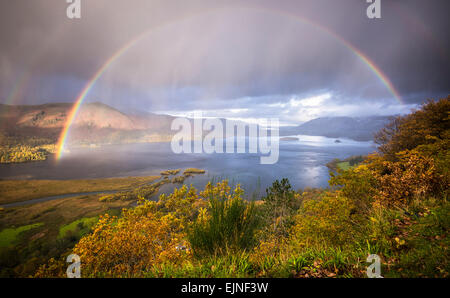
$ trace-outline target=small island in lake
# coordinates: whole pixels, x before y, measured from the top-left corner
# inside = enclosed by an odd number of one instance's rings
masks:
[[[160,174],[164,176],[175,175],[177,175],[180,171],[180,169],[176,169],[174,170],[170,170],[162,171]]]
[[[189,174],[204,174],[206,171],[202,169],[193,168],[190,168],[186,169],[183,173],[184,175]]]

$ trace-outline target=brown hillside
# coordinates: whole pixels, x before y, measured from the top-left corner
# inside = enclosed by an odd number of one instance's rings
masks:
[[[71,131],[71,142],[89,143],[104,142],[111,143],[156,140],[161,136],[166,136],[171,134],[170,125],[173,118],[169,116],[152,114],[150,113],[138,115],[128,115],[120,111],[102,103],[86,103],[79,110],[74,121]],[[65,103],[54,103],[54,104],[11,106],[13,105],[0,105],[0,128],[3,134],[15,137],[28,137],[33,136],[57,139],[66,122],[73,104]]]

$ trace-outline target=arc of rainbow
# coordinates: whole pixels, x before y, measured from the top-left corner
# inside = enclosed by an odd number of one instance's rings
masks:
[[[23,88],[22,87],[27,84],[30,77],[30,72],[24,71],[22,71],[22,72],[10,91],[4,103],[8,106],[14,104],[15,99],[19,97],[19,95],[23,92]],[[3,127],[7,120],[7,118],[5,118],[0,120],[0,127]]]
[[[23,90],[22,86],[26,84],[30,76],[30,73],[25,71],[22,71],[22,72],[18,79],[11,90],[7,98],[5,103],[8,104],[12,104],[19,94]]]
[[[256,7],[256,8],[264,11],[273,12],[302,22],[319,29],[331,36],[347,48],[356,55],[359,59],[361,61],[368,66],[370,70],[374,73],[387,88],[399,103],[403,104],[402,97],[398,91],[384,72],[366,55],[350,43],[340,36],[326,27],[320,24],[314,22],[302,16],[295,14],[291,12],[277,9],[273,8],[269,9],[262,7]]]
[[[68,134],[70,128],[84,99],[97,81],[113,62],[122,56],[123,54],[137,43],[151,31],[157,28],[153,28],[142,33],[128,42],[118,50],[98,69],[85,86],[76,99],[74,104],[71,109],[63,129],[60,134],[57,146],[57,152],[56,157],[58,161],[61,158],[64,151],[64,147]],[[353,45],[329,29],[306,18],[286,11],[256,6],[242,6],[239,8],[250,9],[256,9],[289,17],[317,28],[330,35],[354,53],[381,81],[385,85],[396,100],[403,104],[400,94],[389,79],[376,64]],[[198,14],[188,15],[180,19],[185,19],[197,15]],[[172,23],[168,22],[156,27],[160,27]],[[208,11],[219,10],[217,9],[209,9]]]
[[[14,104],[19,97],[24,93],[36,66],[37,66],[40,58],[43,57],[49,48],[55,47],[55,44],[59,39],[65,32],[66,27],[62,26],[56,29],[52,34],[48,35],[46,39],[44,39],[44,46],[40,47],[35,51],[28,68],[23,69],[14,84],[6,99],[5,103],[9,105]]]
[[[151,32],[155,30],[179,21],[187,19],[193,16],[198,15],[207,11],[219,10],[211,8],[204,11],[191,13],[185,15],[176,20],[168,21],[159,24],[143,32],[136,37],[129,41],[115,52],[112,56],[107,59],[104,63],[95,73],[89,80],[77,97],[70,111],[63,128],[59,136],[57,144],[56,160],[59,160],[62,156],[64,149],[65,143],[67,139],[69,130],[86,96],[95,84],[97,81],[113,62],[120,58],[121,56]]]
[[[344,39],[333,32],[324,27],[322,29],[326,31],[336,39],[340,41],[344,45],[348,48],[364,63],[369,67],[382,82],[399,103],[403,104],[402,98],[398,90],[394,86],[388,77],[371,59],[350,43]]]
[[[110,57],[96,72],[89,80],[77,97],[74,104],[71,109],[65,123],[63,130],[61,131],[57,145],[57,159],[61,159],[64,149],[64,145],[66,141],[70,127],[75,119],[78,112],[82,103],[86,96],[98,80],[110,65],[121,56],[144,36],[146,32],[130,41],[121,48]]]

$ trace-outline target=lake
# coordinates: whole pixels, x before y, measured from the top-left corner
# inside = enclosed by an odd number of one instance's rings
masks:
[[[215,153],[211,154],[202,153],[194,154],[176,154],[171,151],[170,143],[146,143],[102,146],[97,148],[82,148],[72,149],[58,161],[52,155],[46,161],[17,164],[0,164],[0,179],[79,179],[136,176],[157,175],[164,170],[171,169],[198,168],[207,170],[205,174],[186,179],[184,183],[191,183],[198,188],[202,188],[210,180],[228,179],[232,185],[240,182],[247,194],[256,193],[264,193],[265,188],[271,185],[275,179],[288,178],[295,189],[309,187],[327,187],[329,176],[326,164],[335,158],[341,159],[354,155],[364,155],[376,150],[374,142],[361,142],[340,138],[340,143],[335,143],[336,139],[317,136],[308,136],[298,135],[298,140],[292,139],[280,142],[278,163],[265,165],[260,163],[260,154],[219,154]],[[160,192],[172,192],[174,185],[164,185]]]

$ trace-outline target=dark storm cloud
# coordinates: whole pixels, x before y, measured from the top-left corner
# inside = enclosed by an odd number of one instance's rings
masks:
[[[413,106],[400,107],[381,80],[346,45],[325,31],[330,30],[366,55],[387,75],[406,103],[412,104],[449,93],[450,57],[450,22],[447,15],[450,6],[446,0],[416,1],[382,1],[382,19],[372,21],[366,17],[366,0],[271,1],[267,0],[213,1],[188,1],[108,0],[82,1],[82,19],[70,21],[65,14],[67,5],[65,0],[1,0],[0,5],[0,100],[5,102],[18,82],[19,90],[13,99],[18,103],[40,103],[50,101],[73,101],[84,84],[108,58],[130,40],[146,31],[151,32],[110,66],[88,95],[88,100],[99,100],[123,109],[127,108],[175,112],[199,109],[210,109],[213,115],[233,109],[237,118],[256,117],[280,113],[285,121],[302,121],[310,117],[347,112],[348,114],[402,112]],[[307,105],[310,98],[321,98],[321,107]],[[295,16],[301,16],[321,25],[312,25],[301,21]]]

